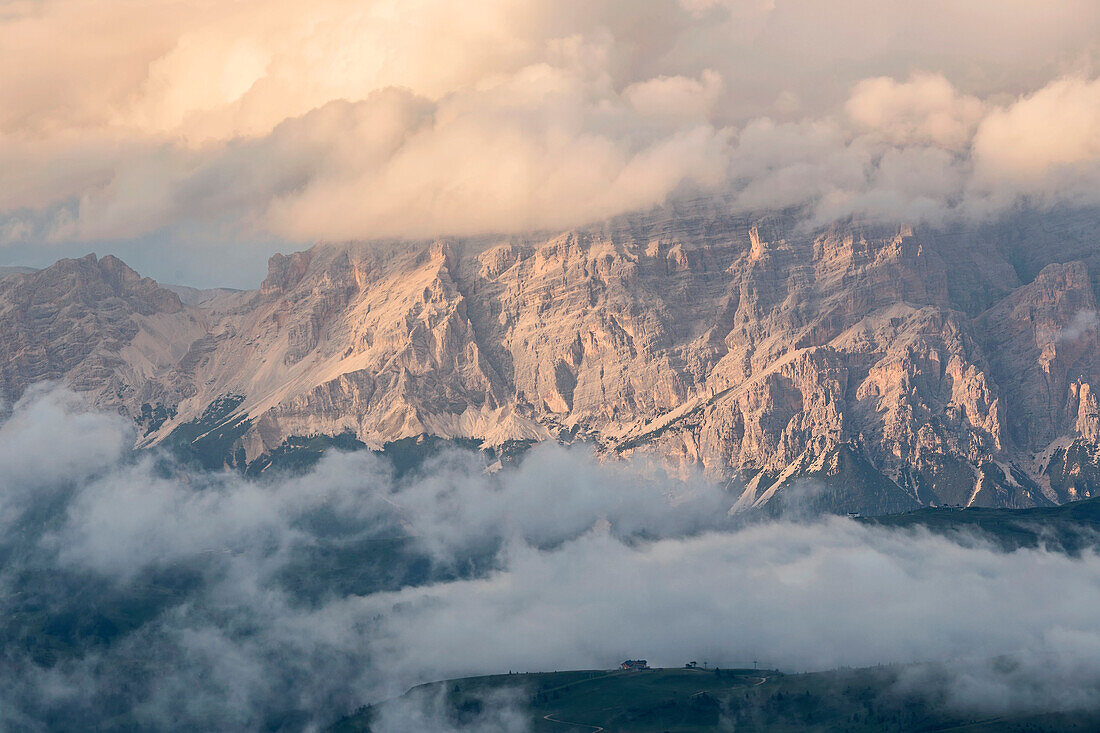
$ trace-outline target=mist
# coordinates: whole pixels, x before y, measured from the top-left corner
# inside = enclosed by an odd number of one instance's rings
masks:
[[[397,477],[386,460],[368,452],[327,454],[309,473],[246,479],[234,473],[197,473],[159,452],[134,452],[132,426],[116,416],[93,412],[70,391],[39,387],[13,406],[0,431],[0,606],[4,661],[0,674],[0,726],[35,730],[53,727],[317,729],[361,705],[395,697],[421,682],[474,674],[612,667],[625,658],[646,658],[655,666],[677,666],[696,658],[722,667],[760,664],[790,672],[885,664],[944,663],[935,674],[914,666],[898,683],[912,689],[938,689],[955,706],[992,711],[1052,709],[1088,703],[1100,689],[1100,559],[1092,550],[1073,556],[1040,548],[1005,552],[974,536],[957,540],[922,532],[891,530],[842,518],[744,523],[726,514],[736,496],[699,476],[672,477],[651,464],[601,461],[586,449],[543,445],[512,466],[489,472],[481,455],[455,451],[438,456],[410,474]],[[428,697],[390,708],[381,730],[448,730],[439,702]],[[523,690],[490,707],[469,730],[520,730]]]

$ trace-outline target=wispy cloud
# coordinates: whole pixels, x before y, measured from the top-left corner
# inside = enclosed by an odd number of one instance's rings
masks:
[[[1086,309],[1077,312],[1066,326],[1060,330],[1056,337],[1059,342],[1075,342],[1081,339],[1086,333],[1095,333],[1100,327],[1100,315],[1096,310]]]

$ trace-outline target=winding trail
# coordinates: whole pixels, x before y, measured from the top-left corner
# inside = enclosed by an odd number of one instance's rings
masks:
[[[595,733],[599,733],[604,730],[604,727],[587,724],[565,721],[552,717],[553,714],[548,714],[543,716],[543,719],[552,722],[556,722],[556,723],[592,729]]]
[[[945,731],[961,731],[975,728],[1006,720],[1004,717],[995,717],[971,722],[932,729],[938,733]]]
[[[760,677],[754,677],[760,681],[758,681],[749,687],[761,686],[770,678],[766,676],[762,676]],[[700,690],[694,693],[689,697],[693,697],[692,698],[710,691],[709,687],[708,689]],[[739,686],[732,686],[728,689],[733,690]]]

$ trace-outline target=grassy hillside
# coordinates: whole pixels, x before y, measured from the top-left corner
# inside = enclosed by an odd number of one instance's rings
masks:
[[[966,540],[968,535],[975,535],[994,542],[1005,550],[1043,546],[1053,550],[1076,554],[1087,548],[1100,545],[1100,499],[1089,499],[1059,506],[1017,510],[1012,509],[962,508],[927,508],[905,513],[867,518],[860,520],[878,526],[898,528],[923,528],[952,538]]]
[[[504,675],[460,679],[416,687],[401,699],[358,711],[330,728],[335,733],[371,732],[371,725],[409,705],[421,705],[423,701],[445,699],[440,723],[456,730],[475,729],[502,699],[512,699],[534,733],[650,732],[689,733],[700,731],[1005,731],[1100,731],[1100,711],[1068,711],[991,717],[947,710],[938,694],[902,693],[895,686],[899,668],[875,668],[792,675],[750,670],[659,669],[640,672],[586,671]]]

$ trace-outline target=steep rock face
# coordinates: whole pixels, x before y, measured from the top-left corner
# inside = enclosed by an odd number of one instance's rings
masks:
[[[1074,476],[1095,474],[1098,464],[1090,447],[1097,445],[1095,385],[1100,381],[1100,359],[1098,355],[1097,302],[1086,262],[1076,261],[1046,265],[1031,282],[1019,288],[977,319],[978,332],[990,347],[992,370],[1011,409],[1005,426],[1012,445],[1023,453],[1031,450],[1032,464],[1048,499],[1058,502],[1091,496],[1097,488],[1090,480],[1076,480]]]
[[[289,436],[354,434],[369,446],[424,433],[453,437],[491,437],[494,430],[507,437],[546,438],[543,427],[514,413],[512,395],[483,356],[480,342],[467,315],[467,304],[452,276],[454,253],[445,245],[416,247],[378,243],[372,246],[317,247],[306,257],[272,259],[271,272],[259,294],[236,309],[226,312],[202,353],[177,378],[196,384],[196,394],[180,404],[179,416],[150,441],[158,441],[223,395],[243,395],[238,412],[251,420],[251,428],[241,440],[248,461],[279,447]]]
[[[45,270],[13,275],[0,280],[0,392],[10,400],[18,399],[30,384],[46,380],[66,380],[74,389],[88,393],[95,402],[128,412],[139,422],[153,421],[154,405],[161,405],[161,420],[166,405],[174,405],[187,393],[187,385],[171,385],[156,381],[157,373],[174,368],[190,346],[205,331],[201,315],[187,310],[177,295],[161,287],[154,281],[140,276],[115,257],[89,255],[83,258],[62,260]]]
[[[425,242],[377,242],[322,246],[271,260],[269,275],[257,293],[223,293],[188,305],[109,259],[59,263],[47,280],[19,291],[28,275],[14,275],[0,284],[7,319],[41,299],[59,356],[39,359],[26,346],[31,320],[5,329],[4,390],[13,395],[37,378],[65,378],[138,418],[152,394],[169,413],[144,442],[208,442],[214,463],[253,464],[310,436],[343,436],[374,446],[423,434],[495,444],[546,439],[591,441],[608,457],[652,452],[671,464],[697,465],[737,487],[739,507],[807,506],[835,511],[892,511],[922,504],[1028,506],[1090,495],[1100,489],[1096,295],[1100,274],[1093,214],[1007,229],[1002,225],[948,232],[840,223],[809,233],[788,217],[736,217],[702,206],[670,207],[552,236]],[[74,304],[66,271],[94,266],[95,278],[84,275]],[[88,334],[92,343],[75,345],[74,333]]]
[[[470,313],[480,335],[492,345],[487,354],[521,403],[571,432],[601,430],[610,425],[621,425],[674,407],[702,386],[710,360],[693,342],[703,335],[714,299],[723,297],[725,278],[715,253],[706,245],[677,260],[667,244],[623,241],[611,233],[567,234],[535,247],[497,246],[479,254],[460,270],[471,304]],[[669,260],[680,263],[670,269]]]
[[[1071,386],[1080,380],[1095,381],[1097,364],[1096,302],[1087,268],[1082,261],[1051,265],[1044,268],[1033,281],[1018,289],[977,319],[978,332],[990,348],[992,370],[1014,408],[1006,425],[1014,444],[1026,447],[1045,445],[1063,433],[1065,425],[1076,416],[1080,402],[1071,393]]]

